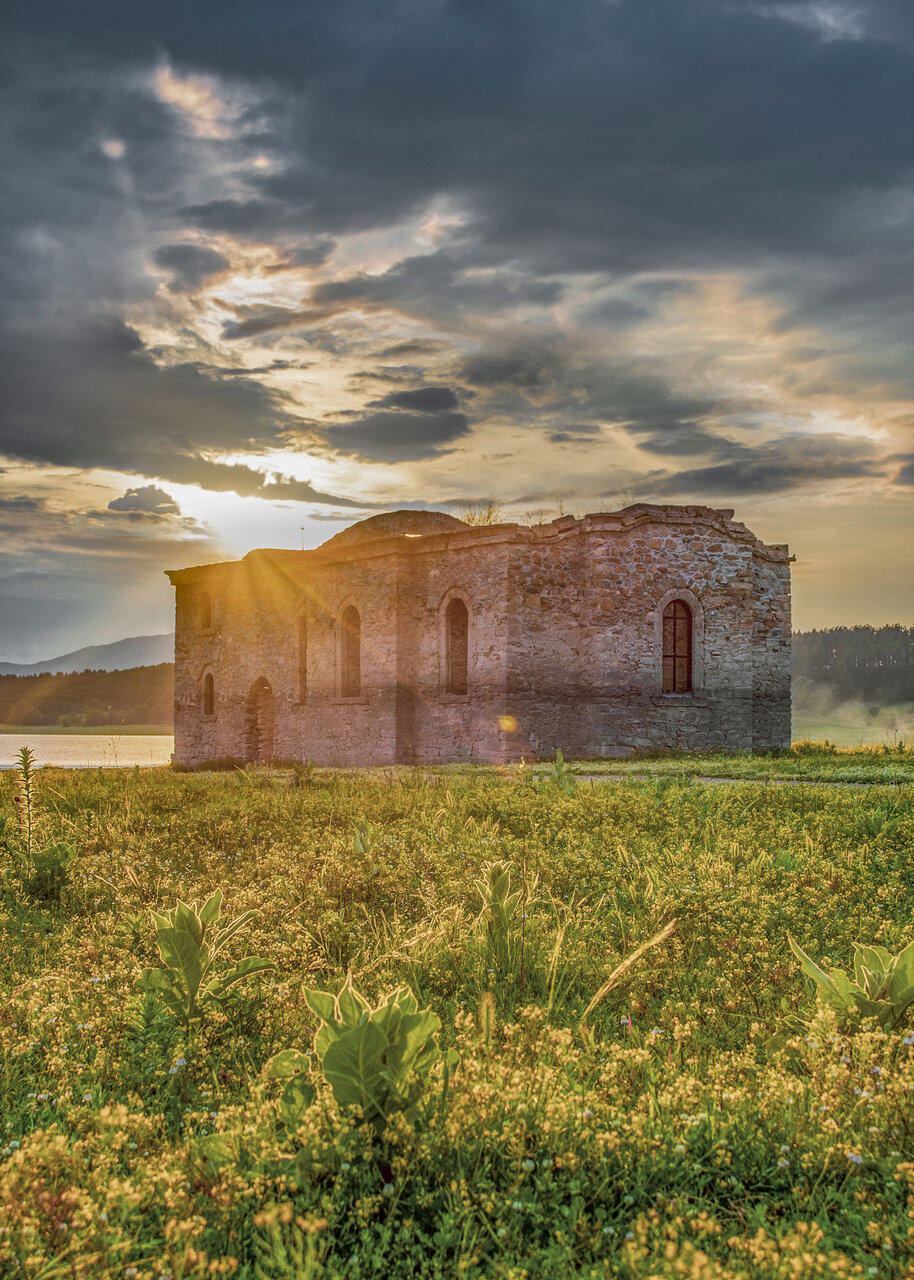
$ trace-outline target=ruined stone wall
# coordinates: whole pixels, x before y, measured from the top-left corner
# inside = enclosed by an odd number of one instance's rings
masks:
[[[272,690],[274,710],[272,758],[310,760],[336,765],[390,763],[396,751],[396,677],[397,671],[396,564],[392,556],[356,564],[261,556],[199,574],[199,581],[179,584],[176,626],[176,759],[189,764],[216,758],[246,758],[250,691],[256,680],[265,679]],[[361,616],[361,693],[355,698],[340,695],[340,617],[347,604],[355,604]],[[215,606],[212,632],[202,634],[195,624],[201,590],[209,590]],[[308,618],[306,692],[302,699],[299,676],[299,616],[304,611]],[[209,669],[215,677],[216,713],[208,719],[200,715],[202,680]]]
[[[518,549],[512,580],[512,627],[507,709],[519,722],[514,754],[551,755],[558,746],[567,754],[596,757],[622,755],[638,749],[731,749],[790,745],[789,576],[786,549],[767,549],[727,514],[687,508],[633,509],[623,517],[599,516],[545,527]],[[662,693],[662,611],[673,598],[685,599],[693,613],[693,688],[690,695]]]
[[[236,563],[176,572],[176,759],[188,763],[252,756],[252,692],[260,683],[271,689],[269,756],[337,765],[517,759],[548,755],[613,756],[648,747],[694,749],[786,746],[790,736],[790,628],[789,563],[786,548],[766,547],[727,513],[700,508],[638,506],[610,515],[562,519],[544,527],[436,528],[429,535],[397,534],[395,525],[368,539],[335,540],[315,552],[257,552]],[[662,609],[673,597],[686,600],[693,612],[693,690],[685,696],[662,693]],[[445,610],[458,595],[469,612],[468,693],[445,691]],[[350,603],[361,617],[361,693],[342,697],[340,617]],[[299,617],[307,615],[307,668],[304,694],[299,673]],[[214,715],[203,715],[203,681],[208,672],[215,678]],[[203,591],[212,599],[212,624],[201,627]]]

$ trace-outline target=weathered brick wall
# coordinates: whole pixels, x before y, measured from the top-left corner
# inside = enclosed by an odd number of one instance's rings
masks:
[[[514,525],[474,530],[441,516],[415,512],[374,519],[312,552],[256,552],[237,563],[176,572],[176,759],[188,763],[246,755],[253,684],[266,679],[273,695],[273,757],[340,765],[516,759],[521,755],[620,755],[641,747],[723,748],[787,746],[790,732],[789,563],[786,548],[764,546],[728,513],[699,508],[636,506],[621,513],[564,519],[532,530]],[[660,614],[674,596],[686,599],[694,613],[693,693],[683,696],[661,693]],[[455,594],[469,607],[469,693],[445,692],[445,609]],[[361,695],[340,697],[340,618],[348,603],[361,613]],[[307,694],[299,697],[298,619],[303,609],[308,619]],[[215,676],[215,715],[203,716],[202,691],[206,672]],[[213,600],[213,624],[201,630],[201,595],[206,590]]]

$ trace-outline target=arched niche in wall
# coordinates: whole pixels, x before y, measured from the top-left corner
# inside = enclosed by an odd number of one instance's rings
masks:
[[[358,607],[353,603],[346,603],[340,611],[338,626],[338,654],[339,692],[341,697],[360,697],[362,690],[362,618]]]
[[[439,686],[442,694],[455,697],[468,696],[472,688],[473,633],[472,611],[469,598],[463,590],[454,588],[445,594],[439,605]]]
[[[303,607],[297,616],[295,622],[295,645],[296,699],[300,704],[306,701],[308,689],[308,658],[309,620],[307,610]]]
[[[215,678],[212,671],[207,671],[203,674],[201,686],[201,704],[203,717],[207,719],[215,718],[216,711],[216,701]]]

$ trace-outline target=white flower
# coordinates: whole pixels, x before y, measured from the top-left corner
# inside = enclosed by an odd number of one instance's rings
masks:
[[[852,1152],[848,1152],[848,1159],[855,1164],[860,1165],[863,1163],[863,1158],[860,1154]]]

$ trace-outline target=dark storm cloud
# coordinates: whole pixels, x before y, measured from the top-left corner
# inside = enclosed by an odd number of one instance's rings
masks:
[[[183,292],[197,289],[209,276],[229,268],[229,260],[222,254],[206,247],[193,244],[177,243],[162,246],[153,253],[153,261],[159,266],[171,271],[173,275],[169,288],[174,292]]]
[[[370,408],[393,408],[415,410],[422,412],[435,413],[456,409],[458,405],[458,398],[451,388],[439,386],[427,386],[413,390],[394,392],[378,400],[369,402]]]
[[[559,368],[559,360],[553,353],[546,351],[531,353],[520,351],[506,354],[480,353],[464,359],[460,373],[461,378],[471,385],[489,389],[512,388],[523,390],[539,388],[554,378]]]
[[[914,486],[914,454],[894,455],[891,461],[900,462],[903,464],[894,477],[894,483],[898,485],[907,486]]]
[[[53,348],[54,380],[47,377],[47,348],[43,342],[19,343],[0,352],[7,360],[5,417],[0,422],[0,453],[25,461],[111,469],[241,494],[350,505],[350,500],[317,490],[305,481],[270,478],[251,468],[212,461],[208,453],[280,447],[291,422],[275,397],[256,381],[220,380],[195,363],[158,367],[133,329],[113,319],[86,326],[82,333],[62,336]]]
[[[433,413],[377,411],[350,423],[325,429],[323,436],[334,449],[361,459],[388,462],[423,459],[437,455],[469,432],[469,422],[464,414],[452,412]]]
[[[739,458],[716,465],[677,472],[661,479],[650,477],[641,487],[645,492],[659,496],[695,495],[710,500],[728,495],[736,497],[795,489],[826,480],[845,480],[880,475],[882,467],[872,456],[872,448],[864,444],[853,446],[844,438],[817,437],[782,441],[777,444],[744,450]]]

